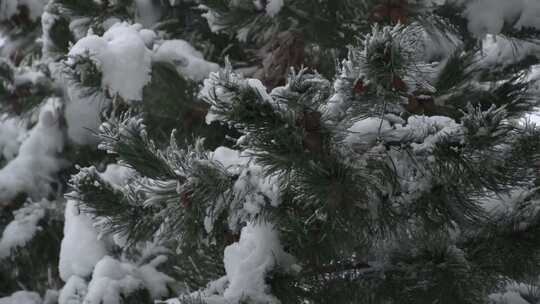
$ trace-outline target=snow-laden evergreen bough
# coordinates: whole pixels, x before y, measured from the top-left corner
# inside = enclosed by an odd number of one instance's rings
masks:
[[[304,0],[232,1],[136,1],[0,0],[0,228],[0,303],[65,304],[174,303],[537,303],[539,296],[540,253],[538,204],[539,132],[535,125],[523,119],[538,106],[537,68],[540,6],[534,1],[477,0],[473,1],[308,1]]]
[[[452,83],[439,81],[453,72],[451,64],[462,64],[463,73],[483,68],[481,62],[473,68],[463,65],[468,58],[460,52],[440,65],[422,63],[422,46],[412,42],[422,29],[412,26],[376,27],[365,39],[361,48],[351,50],[332,89],[331,82],[306,69],[291,74],[287,85],[268,92],[259,80],[241,77],[229,66],[206,79],[199,97],[210,105],[206,122],[219,121],[241,132],[234,149],[220,147],[214,151],[205,151],[199,140],[190,148],[179,148],[173,132],[169,148],[159,150],[148,136],[140,117],[124,117],[104,123],[100,128],[101,147],[137,171],[125,187],[116,190],[92,168],[82,171],[73,181],[78,197],[103,226],[130,239],[153,238],[177,241],[179,252],[193,262],[192,276],[201,276],[197,265],[216,262],[210,247],[223,247],[224,277],[208,274],[211,284],[199,291],[189,293],[169,302],[240,303],[269,303],[283,301],[366,301],[391,303],[397,299],[478,303],[487,300],[487,292],[506,280],[517,279],[537,263],[529,241],[515,248],[506,247],[517,235],[534,233],[535,212],[533,163],[536,158],[538,132],[533,127],[520,125],[513,117],[536,102],[523,90],[524,78],[513,78],[486,89],[478,78],[460,79],[453,75]],[[452,99],[461,100],[457,86],[470,88],[470,94],[487,94],[482,99],[465,104],[461,110],[449,106]],[[99,201],[100,197],[111,197],[119,193],[128,211],[111,218],[110,202]],[[507,86],[519,91],[508,104],[493,105],[491,100],[508,98],[499,92]],[[511,261],[519,256],[526,267],[520,270]],[[501,208],[511,199],[515,205],[511,210]],[[142,146],[148,147],[144,152],[133,153]],[[143,220],[134,214],[149,214]]]

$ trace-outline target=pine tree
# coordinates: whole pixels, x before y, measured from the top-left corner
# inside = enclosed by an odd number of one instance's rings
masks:
[[[538,105],[537,67],[540,56],[540,6],[533,1],[479,0],[336,0],[189,0],[151,1],[0,0],[0,175],[0,298],[0,303],[94,304],[141,303],[387,303],[538,303],[540,266],[538,170],[540,150],[540,131],[528,118]]]

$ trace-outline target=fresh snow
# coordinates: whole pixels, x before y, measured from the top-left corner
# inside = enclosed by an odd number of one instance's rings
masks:
[[[130,178],[133,177],[136,172],[135,170],[125,165],[113,164],[108,164],[105,171],[98,175],[106,182],[115,188],[120,189],[127,184]]]
[[[272,17],[277,15],[281,10],[284,4],[284,0],[268,0],[266,6],[266,14]]]
[[[58,304],[77,304],[82,303],[87,293],[88,285],[84,279],[75,275],[71,275],[64,286],[60,292],[59,298],[58,300]]]
[[[281,303],[275,297],[269,294],[269,288],[266,283],[265,279],[268,272],[278,266],[288,270],[294,263],[294,258],[284,251],[279,241],[278,234],[272,224],[264,223],[255,224],[251,223],[242,229],[239,242],[230,245],[225,249],[224,256],[224,262],[226,274],[229,284],[224,293],[224,297],[227,303],[239,303],[243,300],[249,300],[255,303]]]
[[[38,223],[45,215],[45,209],[38,203],[28,205],[13,212],[14,216],[14,220],[9,223],[5,228],[0,239],[0,260],[9,256],[12,250],[25,245],[35,234],[39,229]]]
[[[8,161],[12,160],[16,156],[23,141],[27,133],[24,122],[16,117],[9,117],[6,114],[0,117],[0,158]]]
[[[217,71],[220,67],[215,63],[204,60],[203,55],[187,42],[183,40],[178,39],[176,40],[165,40],[156,50],[152,59],[157,62],[167,62],[173,64],[181,75],[183,75],[193,80],[198,81],[202,80],[207,77],[209,73]]]
[[[102,86],[108,89],[109,93],[113,96],[117,94],[127,101],[138,101],[142,100],[143,87],[150,82],[151,76],[151,65],[152,57],[151,52],[146,46],[145,42],[139,33],[142,28],[140,24],[130,25],[124,22],[114,24],[106,31],[102,37],[92,34],[80,40],[73,46],[68,55],[72,57],[79,55],[84,56],[88,54],[96,63],[102,74]]]
[[[121,295],[128,295],[139,289],[145,288],[149,291],[152,298],[157,299],[167,296],[169,293],[167,285],[175,281],[155,268],[167,260],[164,256],[158,256],[149,263],[139,267],[133,264],[117,260],[109,256],[105,256],[96,264],[92,274],[92,278],[88,285],[84,301],[83,302],[87,304],[115,304],[120,303]],[[76,285],[83,286],[79,280]]]
[[[235,101],[230,97],[233,97],[235,93],[231,93],[224,84],[228,85],[230,83],[237,85],[243,90],[252,90],[257,93],[262,101],[268,103],[274,107],[283,107],[283,104],[278,104],[267,91],[266,87],[262,83],[259,79],[251,78],[245,78],[241,75],[233,71],[229,63],[226,63],[227,65],[226,69],[210,73],[208,77],[204,80],[203,85],[199,93],[199,98],[208,101],[206,102],[212,101],[214,95],[222,102],[231,104]],[[224,120],[217,112],[218,108],[212,104],[206,116],[206,123],[210,124],[214,121]]]
[[[447,117],[439,116],[424,116],[414,115],[408,118],[406,124],[395,123],[392,127],[387,119],[383,119],[371,117],[359,121],[354,124],[348,130],[349,134],[345,139],[345,143],[350,146],[357,149],[369,149],[376,145],[378,140],[389,143],[394,142],[410,143],[414,153],[420,153],[431,152],[435,145],[443,140],[452,140],[455,142],[461,142],[463,135],[463,127],[452,119]]]
[[[42,302],[41,298],[38,293],[34,292],[26,291],[20,291],[13,293],[11,296],[7,297],[0,298],[0,304],[42,304]]]
[[[37,198],[42,197],[46,194],[51,192],[50,182],[53,181],[54,174],[60,170],[64,164],[62,160],[58,158],[58,153],[62,151],[64,144],[64,139],[60,124],[61,106],[58,99],[51,99],[41,108],[37,125],[30,131],[28,136],[21,145],[17,156],[4,167],[0,169],[0,201],[5,201],[13,199],[16,195],[22,192],[26,193],[33,197]]]
[[[60,276],[66,283],[71,276],[75,275],[81,277],[85,277],[91,274],[95,266],[106,254],[105,244],[102,240],[98,239],[98,233],[94,227],[92,221],[87,215],[80,212],[76,201],[68,199],[65,212],[64,237],[61,244],[59,266]]]
[[[195,81],[199,81],[207,77],[210,72],[218,71],[219,66],[215,63],[209,62],[204,59],[202,54],[187,42],[181,39],[157,41],[157,36],[155,32],[144,28],[139,24],[130,25],[124,22],[112,24],[102,37],[91,34],[79,40],[69,52],[69,56],[91,56],[102,73],[102,84],[113,97],[116,93],[128,102],[141,101],[144,86],[151,81],[151,62],[166,62],[174,65],[180,74]],[[73,60],[68,60],[67,64],[73,64]]]
[[[239,151],[224,147],[218,147],[214,152],[209,155],[211,159],[220,163],[230,174],[238,177],[232,188],[232,196],[234,201],[232,209],[236,209],[229,218],[229,228],[233,230],[239,230],[238,223],[244,222],[260,213],[263,208],[268,205],[276,207],[281,203],[281,192],[279,180],[277,175],[273,175],[267,176],[264,167],[253,162],[253,156],[247,151]],[[215,220],[216,212],[216,206],[208,210],[205,220],[205,228],[208,233],[214,228],[212,224]]]
[[[495,304],[530,304],[530,302],[525,301],[518,292],[514,291],[506,291],[508,292],[491,294],[488,298]]]
[[[540,29],[540,3],[536,0],[475,0],[473,1],[467,1],[467,8],[464,13],[468,21],[468,28],[470,32],[478,38],[482,38],[487,34],[499,34],[505,24],[517,19],[515,26],[518,29],[529,27]]]
[[[293,256],[285,252],[279,240],[278,233],[272,223],[254,223],[250,222],[241,231],[240,240],[226,247],[224,255],[225,276],[210,283],[205,290],[194,292],[191,296],[202,299],[207,303],[218,304],[229,304],[249,302],[256,304],[277,304],[281,302],[270,293],[270,288],[265,281],[268,273],[277,267],[286,272],[298,272],[300,268]],[[165,303],[174,304],[179,304],[183,302],[176,299],[170,299]]]
[[[479,64],[492,67],[510,65],[518,62],[524,59],[528,56],[537,56],[540,52],[540,46],[538,43],[525,41],[521,43],[519,47],[516,47],[515,41],[510,40],[496,35],[487,34],[482,41],[482,52],[481,52]]]

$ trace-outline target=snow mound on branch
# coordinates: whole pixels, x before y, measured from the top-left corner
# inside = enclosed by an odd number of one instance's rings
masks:
[[[167,62],[174,65],[179,73],[193,80],[198,81],[202,80],[207,77],[209,73],[217,71],[219,68],[218,64],[204,60],[203,54],[197,50],[186,41],[177,39],[179,40],[166,40],[156,49],[153,58],[153,60],[157,62]]]
[[[35,203],[14,211],[14,220],[9,223],[5,228],[0,239],[0,260],[9,256],[12,249],[23,246],[32,239],[35,234],[39,229],[38,223],[45,215],[45,211],[39,203]]]
[[[136,173],[136,171],[126,165],[114,164],[108,164],[105,171],[103,173],[99,173],[99,175],[102,179],[113,187],[119,190],[123,188]]]
[[[266,7],[266,11],[267,15],[273,17],[277,15],[281,10],[284,4],[284,0],[271,0],[267,2]]]
[[[138,267],[132,264],[118,261],[108,256],[104,256],[96,265],[92,275],[92,279],[88,286],[88,288],[84,303],[91,304],[116,304],[121,303],[121,295],[128,295],[140,289],[148,289],[152,298],[157,299],[167,296],[168,292],[167,285],[175,280],[156,270],[157,266],[167,260],[164,256],[158,256],[148,264]]]
[[[277,175],[267,176],[266,172],[264,167],[256,164],[252,161],[253,157],[246,151],[242,152],[221,146],[217,148],[214,152],[210,154],[211,159],[218,162],[232,175],[239,176],[234,184],[232,193],[234,198],[234,210],[229,217],[229,228],[237,232],[241,228],[237,225],[260,213],[265,206],[270,205],[276,208],[281,202],[281,190]],[[207,209],[207,215],[204,222],[206,231],[210,233],[213,229],[213,224],[219,214],[214,207]]]
[[[23,6],[28,9],[28,15],[33,21],[40,17],[43,12],[44,8],[48,1],[49,0],[4,0],[0,2],[0,20],[9,19],[20,12],[19,8]]]
[[[250,158],[245,156],[243,157],[239,151],[231,149],[226,147],[221,146],[216,148],[214,152],[212,153],[211,158],[219,162],[226,168],[230,171],[235,169],[241,166],[245,166],[249,162]],[[233,171],[235,173],[239,173],[234,171]]]
[[[540,46],[535,42],[522,42],[518,48],[513,41],[492,35],[488,34],[482,41],[482,55],[480,64],[488,66],[507,66],[518,62],[524,59],[528,56],[535,56],[540,53]]]
[[[12,294],[12,295],[8,297],[4,297],[0,298],[0,304],[40,304],[42,303],[41,298],[38,293],[34,292],[24,291],[19,291]]]
[[[518,29],[530,27],[540,29],[540,3],[536,0],[478,0],[469,2],[464,14],[468,21],[468,28],[471,33],[478,38],[482,38],[487,34],[499,34],[503,28],[504,24],[517,20],[514,26]]]
[[[227,303],[239,303],[243,300],[249,300],[255,303],[279,303],[279,300],[269,294],[269,288],[266,283],[265,278],[269,271],[278,266],[288,270],[294,263],[294,258],[284,251],[279,241],[278,234],[272,224],[265,223],[257,224],[250,223],[242,229],[239,242],[230,245],[225,249],[224,256],[224,265],[229,284],[224,293],[224,297]]]
[[[281,204],[281,191],[278,176],[267,176],[263,166],[253,164],[249,164],[240,174],[234,185],[235,198],[244,200],[243,208],[248,214],[253,215],[259,214],[268,202],[271,206],[276,207]]]
[[[518,292],[514,291],[508,291],[504,293],[500,293],[492,294],[489,296],[489,300],[493,302],[495,304],[529,304],[529,302],[525,301]]]
[[[346,139],[346,142],[350,145],[373,145],[381,135],[387,132],[392,129],[388,121],[373,117],[368,118],[364,119],[357,122],[347,130],[351,133]]]
[[[7,164],[4,168],[0,169],[0,201],[8,201],[14,198],[18,194],[22,192],[29,194],[32,198],[41,198],[52,191],[50,184],[53,179],[55,173],[60,170],[63,165],[63,161],[56,156],[63,149],[64,143],[64,137],[60,125],[61,106],[59,100],[52,98],[41,108],[37,125],[30,131],[28,137],[21,145],[17,157]]]
[[[90,35],[78,41],[72,48],[69,53],[70,57],[79,55],[84,56],[87,54],[93,59],[102,73],[102,86],[106,88],[112,96],[117,94],[127,101],[138,101],[142,100],[143,87],[150,82],[151,76],[151,63],[152,59],[151,52],[146,46],[145,40],[140,33],[143,27],[139,24],[130,25],[124,22],[114,24],[106,31],[102,37],[95,35]]]
[[[86,215],[81,213],[77,206],[77,202],[72,200],[68,200],[65,212],[64,237],[61,244],[59,266],[60,276],[66,283],[71,276],[76,275],[82,277],[87,276],[91,274],[97,262],[106,255],[106,251],[104,242],[98,239],[98,233],[94,227],[90,218]]]
[[[84,279],[78,276],[72,275],[68,280],[62,289],[59,296],[58,304],[64,304],[83,303],[84,298],[87,293],[87,284]]]
[[[204,303],[221,304],[238,304],[242,303],[265,304],[277,304],[281,302],[270,293],[270,288],[266,283],[266,276],[278,267],[280,271],[297,272],[301,269],[293,256],[285,252],[279,240],[278,233],[272,223],[256,223],[250,222],[242,229],[239,241],[226,247],[224,254],[224,264],[226,275],[210,283],[205,290],[194,292],[189,295],[187,299],[201,299]],[[184,303],[181,298],[167,300],[165,303],[174,304]]]
[[[538,288],[535,283],[532,285],[523,283],[513,282],[509,282],[501,291],[489,295],[490,303],[497,304],[529,304],[530,302],[525,300],[527,295],[534,297],[537,293]]]
[[[0,117],[0,157],[8,161],[12,160],[16,155],[24,138],[23,138],[27,133],[23,123],[18,119],[14,117],[9,117],[6,115]]]
[[[267,91],[266,87],[262,83],[259,79],[249,78],[245,78],[241,75],[233,71],[229,63],[227,61],[225,69],[210,73],[210,75],[204,80],[202,88],[199,93],[199,97],[211,106],[206,116],[206,123],[210,124],[214,121],[226,120],[222,115],[218,114],[220,111],[218,106],[214,104],[216,98],[220,103],[224,103],[221,106],[228,104],[231,105],[234,103],[234,97],[236,93],[231,91],[229,87],[233,86],[244,91],[250,90],[257,93],[261,101],[269,104],[273,107],[278,108],[283,107],[283,104],[278,104]]]
[[[406,123],[397,121],[392,126],[387,119],[376,118],[372,117],[361,120],[353,124],[348,130],[349,134],[344,141],[347,145],[357,149],[364,149],[368,150],[380,142],[391,143],[409,143],[414,153],[420,154],[424,154],[432,151],[437,144],[443,141],[461,142],[463,139],[463,126],[459,124],[454,120],[450,118],[442,116],[426,116],[414,115],[409,117]]]

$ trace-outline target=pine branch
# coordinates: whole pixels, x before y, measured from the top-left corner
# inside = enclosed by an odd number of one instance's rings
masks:
[[[103,224],[109,232],[118,234],[126,237],[129,244],[132,245],[138,241],[151,239],[162,223],[160,219],[153,215],[159,211],[152,207],[148,207],[136,202],[128,200],[124,194],[115,189],[109,184],[102,180],[94,168],[91,167],[86,169],[82,169],[78,174],[72,177],[71,184],[74,190],[74,194],[68,194],[68,198],[75,199],[81,203],[81,210],[103,220]],[[137,195],[131,192],[132,197]]]

